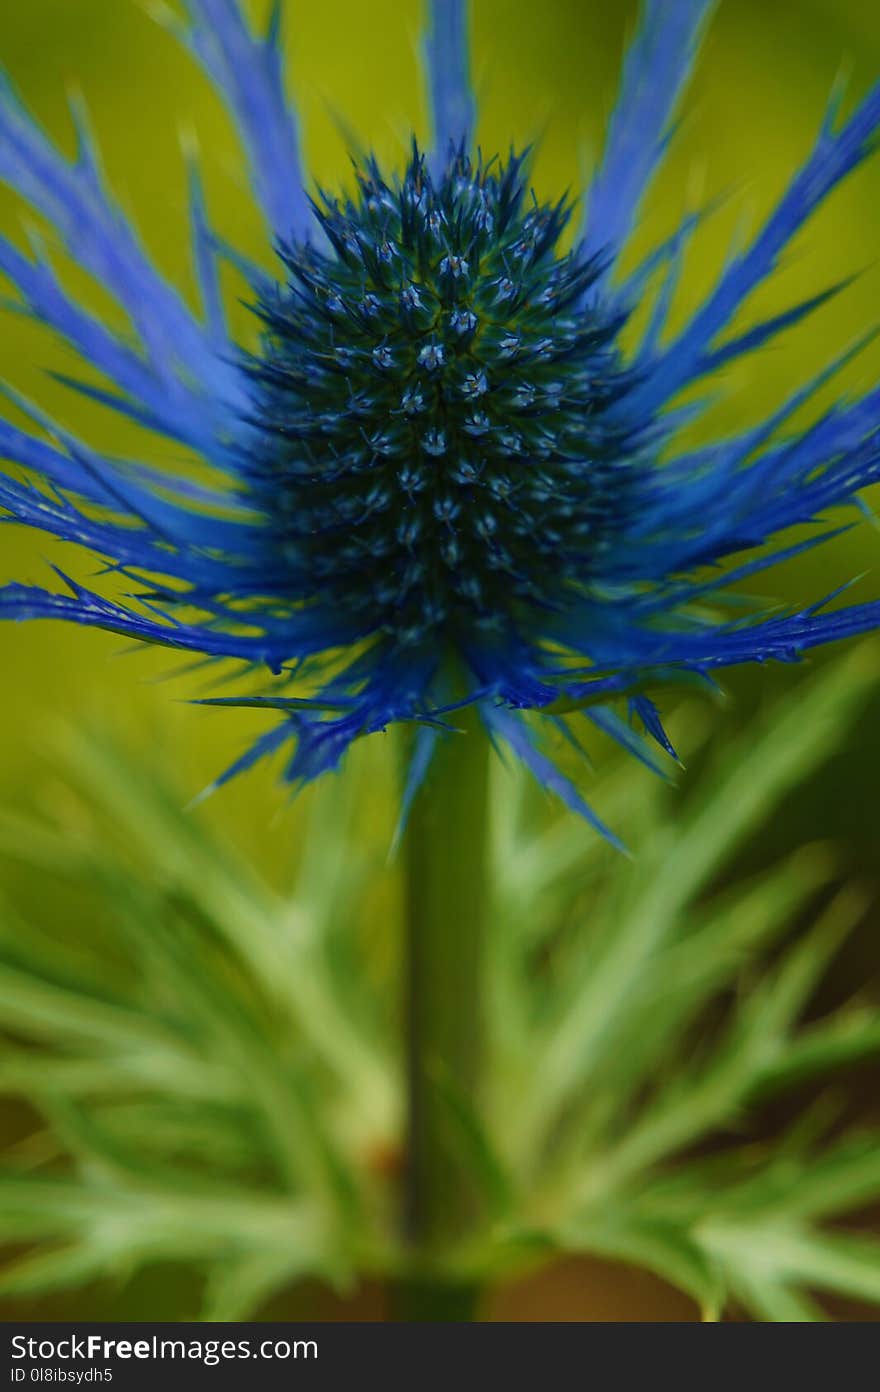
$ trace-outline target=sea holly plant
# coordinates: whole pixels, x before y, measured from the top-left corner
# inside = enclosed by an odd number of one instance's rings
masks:
[[[274,754],[294,788],[338,767],[355,740],[400,725],[404,747],[399,855],[405,868],[409,1119],[403,1224],[411,1250],[410,1295],[432,1301],[453,1252],[481,1226],[484,1205],[448,1141],[450,1100],[479,1092],[483,1051],[490,747],[514,759],[606,838],[619,844],[544,741],[598,730],[656,769],[675,754],[657,703],[677,683],[713,684],[716,670],[741,663],[794,660],[813,647],[877,628],[880,601],[852,604],[819,592],[786,611],[739,593],[743,581],[839,532],[828,512],[880,478],[877,389],[829,409],[798,431],[791,422],[846,357],[845,353],[749,430],[687,446],[680,432],[701,408],[681,395],[798,324],[840,287],[828,287],[743,331],[736,317],[822,202],[872,153],[880,123],[880,86],[844,118],[835,99],[813,145],[758,232],[734,253],[682,328],[668,326],[684,255],[701,219],[691,215],[630,274],[619,266],[645,194],[663,159],[709,7],[700,0],[646,0],[628,54],[603,153],[578,205],[533,190],[527,152],[483,151],[470,78],[467,7],[459,0],[428,4],[425,61],[433,124],[392,170],[359,156],[349,193],[314,189],[301,166],[298,122],[282,66],[282,4],[272,4],[265,30],[254,31],[237,0],[190,0],[158,10],[221,91],[241,134],[276,268],[251,267],[214,231],[193,169],[193,246],[203,305],[195,314],[150,262],[107,187],[85,121],[76,110],[77,158],[65,159],[5,82],[0,105],[0,175],[55,231],[71,257],[104,287],[128,318],[127,333],[110,327],[66,288],[38,240],[29,255],[2,241],[0,265],[31,314],[57,331],[105,383],[64,378],[71,389],[202,458],[213,483],[103,453],[15,397],[33,428],[0,424],[0,448],[10,465],[0,499],[7,518],[84,547],[133,589],[125,601],[60,575],[56,590],[14,583],[0,591],[0,618],[67,620],[242,668],[243,686],[208,703],[259,707],[274,721],[219,782]],[[244,274],[260,336],[246,345],[230,338],[218,273],[231,260]],[[652,308],[641,334],[626,333],[647,299]]]

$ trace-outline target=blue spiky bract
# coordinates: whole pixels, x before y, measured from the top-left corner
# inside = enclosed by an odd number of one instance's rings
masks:
[[[457,706],[476,704],[493,740],[508,747],[568,804],[592,819],[588,804],[539,747],[540,724],[523,719],[531,709],[573,736],[572,722],[585,719],[653,766],[652,742],[672,754],[651,690],[740,662],[795,659],[811,647],[878,627],[880,604],[809,603],[791,613],[744,608],[734,624],[712,603],[726,587],[807,545],[787,541],[786,529],[821,517],[880,477],[880,389],[829,411],[802,434],[787,433],[786,420],[834,370],[807,384],[758,427],[684,454],[676,446],[678,393],[799,321],[833,292],[825,291],[737,337],[724,336],[742,303],[774,270],[788,243],[830,191],[872,151],[880,118],[880,87],[842,124],[829,112],[813,150],[752,242],[731,259],[710,294],[675,337],[664,331],[682,256],[699,220],[692,217],[625,282],[616,267],[668,142],[672,121],[709,7],[703,0],[647,0],[625,63],[621,91],[572,249],[559,242],[573,210],[534,195],[522,153],[487,159],[477,149],[463,0],[437,0],[428,6],[427,69],[435,133],[424,152],[415,141],[399,172],[361,160],[350,198],[307,190],[301,172],[297,121],[285,89],[280,43],[281,5],[273,5],[266,35],[253,35],[235,0],[189,0],[178,33],[224,95],[239,127],[277,263],[276,276],[252,273],[251,305],[262,326],[259,352],[247,354],[228,338],[217,269],[226,249],[212,232],[194,169],[191,225],[204,314],[196,317],[152,265],[109,194],[80,114],[78,159],[65,161],[5,84],[0,95],[0,176],[55,226],[73,257],[106,287],[129,317],[131,335],[118,336],[66,292],[40,247],[29,257],[0,240],[0,266],[30,310],[115,385],[110,391],[70,384],[202,456],[229,481],[217,493],[134,462],[106,458],[29,408],[35,432],[0,422],[0,451],[42,485],[5,479],[0,504],[8,518],[89,548],[140,586],[128,605],[69,582],[62,593],[13,584],[0,591],[0,618],[63,618],[215,659],[236,658],[265,681],[255,694],[221,699],[276,710],[277,721],[229,774],[286,745],[285,776],[298,785],[337,765],[354,739],[402,720],[418,727],[407,799],[429,769],[434,742],[451,734]],[[640,343],[624,352],[620,330],[649,292],[655,304]],[[816,529],[811,546],[836,533]]]

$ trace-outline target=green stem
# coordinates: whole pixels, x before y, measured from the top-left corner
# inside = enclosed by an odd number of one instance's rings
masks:
[[[456,1113],[463,1103],[475,1106],[479,1092],[483,1021],[483,921],[485,916],[489,742],[475,715],[467,712],[457,722],[463,731],[440,739],[425,783],[414,801],[405,835],[406,1031],[408,1126],[404,1225],[412,1260],[411,1303],[421,1308],[421,1318],[431,1318],[425,1306],[451,1299],[450,1309],[472,1307],[473,1293],[443,1282],[450,1274],[449,1257],[475,1229],[481,1219],[475,1186],[456,1144]]]
[[[476,1285],[461,1281],[421,1280],[415,1277],[392,1283],[389,1294],[389,1308],[392,1322],[437,1322],[446,1323],[475,1321],[479,1307],[480,1289]]]

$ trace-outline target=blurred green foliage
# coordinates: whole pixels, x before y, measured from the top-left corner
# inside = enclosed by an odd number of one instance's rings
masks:
[[[493,885],[485,968],[489,992],[483,1084],[476,1104],[439,1077],[450,1139],[481,1193],[486,1220],[463,1241],[446,1274],[487,1286],[565,1253],[597,1254],[645,1267],[689,1295],[707,1319],[737,1308],[769,1321],[820,1319],[812,1291],[880,1302],[880,1240],[838,1230],[829,1222],[880,1199],[880,1128],[849,1108],[846,1073],[880,1057],[880,1012],[863,987],[820,998],[829,967],[866,918],[873,886],[843,882],[833,846],[814,842],[746,877],[735,873],[737,852],[771,823],[786,795],[805,786],[834,754],[877,688],[880,664],[865,648],[810,680],[799,704],[774,708],[711,763],[677,818],[661,781],[636,801],[628,765],[599,779],[603,796],[640,852],[634,867],[569,818],[551,821],[527,775],[495,765]],[[249,1318],[306,1275],[345,1290],[364,1276],[394,1281],[409,1260],[399,1229],[403,1072],[398,1050],[399,942],[390,868],[381,849],[356,837],[370,805],[376,767],[363,759],[340,788],[325,783],[314,801],[296,873],[284,894],[272,890],[200,817],[184,811],[180,773],[72,725],[45,753],[58,782],[27,811],[0,815],[0,860],[26,873],[0,907],[0,1009],[8,1037],[0,1059],[0,1093],[21,1103],[20,1134],[0,1166],[0,1233],[8,1253],[0,1293],[23,1300],[107,1279],[124,1284],[158,1264],[190,1272],[201,1318]],[[685,707],[673,729],[685,752],[696,753],[707,727]],[[37,879],[43,893],[28,906],[27,886]]]
[[[252,713],[193,710],[180,700],[200,692],[192,678],[156,682],[174,662],[153,652],[119,658],[113,637],[42,625],[3,629],[0,724],[0,904],[6,904],[3,1011],[20,1037],[0,1076],[10,1092],[39,1103],[40,1123],[24,1108],[16,1175],[0,1199],[6,1236],[49,1244],[48,1269],[31,1268],[30,1288],[165,1259],[212,1271],[208,1310],[245,1312],[302,1269],[329,1279],[394,1266],[386,1219],[399,1104],[393,1070],[396,874],[385,862],[396,798],[391,740],[376,737],[343,776],[289,804],[261,768],[185,817],[180,810],[263,726]],[[867,656],[812,687],[804,670],[731,674],[732,704],[679,713],[690,767],[682,789],[666,792],[598,747],[595,804],[638,848],[635,870],[525,792],[499,791],[499,922],[496,1018],[498,1054],[488,1136],[458,1118],[496,1196],[505,1264],[553,1250],[591,1250],[647,1263],[715,1309],[725,1291],[758,1316],[780,1320],[810,1313],[802,1289],[822,1285],[879,1299],[876,1256],[850,1237],[830,1238],[820,1219],[878,1196],[877,1165],[832,1107],[785,1126],[817,1092],[811,1069],[853,1059],[876,1044],[874,1017],[849,1009],[805,1039],[797,1031],[803,1010],[833,1011],[876,969],[879,726]],[[112,184],[163,270],[192,296],[181,133],[198,137],[212,214],[222,233],[266,266],[272,256],[249,198],[229,121],[203,77],[143,10],[128,0],[33,0],[0,13],[0,57],[49,129],[70,148],[65,99],[71,83],[84,90]],[[744,219],[759,221],[808,147],[841,69],[855,97],[880,68],[880,11],[865,0],[725,0],[710,30],[669,164],[648,203],[633,255],[671,228],[685,207],[728,194],[690,255],[677,315],[696,304]],[[547,195],[582,187],[609,111],[634,4],[473,0],[474,51],[485,149],[536,142],[535,184]],[[337,0],[332,8],[293,4],[287,43],[310,171],[328,185],[346,179],[353,136],[394,163],[426,119],[418,68],[420,8],[416,0]],[[869,327],[879,302],[880,164],[851,179],[801,237],[782,274],[748,306],[745,323],[858,269],[861,279],[800,330],[720,381],[715,421],[728,427],[753,417]],[[4,314],[0,376],[103,446],[189,468],[170,446],[105,417],[48,380],[44,369],[70,367],[65,350],[20,317]],[[763,583],[774,595],[819,594],[875,564],[878,534],[867,524]],[[4,529],[0,579],[46,580],[47,557],[82,577],[89,565],[60,544]],[[872,345],[827,389],[822,401],[880,375],[880,345]],[[728,1144],[735,1119],[783,1084],[801,1087],[779,1111],[749,1110],[741,1147]],[[870,1087],[843,1090],[843,1120],[870,1125]],[[589,1048],[600,1103],[582,1117],[581,1068]],[[726,1144],[681,1168],[669,1159],[721,1133]],[[0,194],[2,229],[18,239],[23,208]],[[785,695],[784,738],[756,732]],[[537,962],[546,990],[518,999]],[[794,928],[812,924],[802,946],[780,955]],[[851,914],[862,925],[829,960]],[[242,307],[234,320],[245,342],[255,330]],[[876,567],[854,597],[878,593]],[[793,855],[821,836],[831,851]],[[646,1016],[662,1031],[652,1059]],[[634,956],[607,935],[618,922]],[[510,1197],[529,1192],[529,1222]],[[71,731],[113,729],[113,742]]]

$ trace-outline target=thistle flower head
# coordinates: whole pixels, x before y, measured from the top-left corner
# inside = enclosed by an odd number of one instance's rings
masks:
[[[434,181],[417,149],[403,178],[388,184],[374,163],[359,172],[356,202],[327,201],[316,214],[328,247],[294,243],[281,253],[288,278],[259,304],[267,330],[263,354],[250,365],[263,448],[248,473],[277,533],[279,552],[307,603],[327,603],[363,631],[384,635],[398,651],[449,645],[463,652],[484,640],[530,632],[536,610],[559,607],[587,584],[626,509],[626,433],[607,412],[626,380],[612,343],[619,320],[580,304],[597,275],[597,263],[557,252],[569,210],[530,202],[520,158],[501,166],[473,165],[463,150],[453,155]]]
[[[695,314],[673,335],[666,324],[684,251],[701,218],[692,215],[626,279],[618,267],[645,192],[660,164],[708,6],[704,0],[647,0],[624,67],[620,97],[569,250],[560,241],[574,209],[533,193],[526,158],[485,158],[477,151],[463,0],[428,4],[427,71],[435,131],[424,152],[416,142],[401,172],[361,160],[352,196],[308,195],[301,170],[297,122],[285,89],[277,3],[264,36],[253,34],[235,0],[188,0],[179,35],[218,86],[238,124],[276,260],[274,275],[246,266],[262,337],[247,349],[229,339],[217,268],[230,251],[212,230],[194,169],[191,218],[204,313],[193,314],[152,265],[110,195],[78,112],[79,158],[67,162],[5,85],[0,96],[0,177],[53,223],[77,262],[103,283],[129,317],[130,334],[118,336],[66,291],[40,247],[31,258],[0,240],[0,266],[29,308],[111,381],[112,390],[68,384],[202,456],[226,483],[213,491],[135,461],[108,458],[29,408],[35,432],[0,421],[0,451],[43,487],[11,475],[0,487],[0,506],[12,520],[82,544],[131,580],[136,590],[125,604],[69,581],[66,594],[13,583],[0,592],[0,618],[62,618],[218,659],[238,659],[260,682],[256,693],[221,699],[276,710],[279,719],[229,773],[287,744],[285,777],[299,784],[336,765],[353,740],[402,719],[417,724],[409,791],[422,779],[456,704],[475,704],[492,738],[507,745],[571,806],[593,817],[580,795],[541,750],[523,710],[539,711],[577,743],[573,723],[587,720],[653,766],[650,740],[673,753],[650,693],[681,677],[708,681],[715,669],[741,662],[794,659],[813,646],[880,625],[880,602],[846,606],[814,596],[789,613],[746,602],[734,623],[718,601],[723,589],[834,532],[826,526],[793,543],[787,529],[819,520],[880,477],[880,388],[833,409],[800,434],[787,423],[838,364],[808,383],[757,427],[686,452],[678,443],[678,394],[806,317],[836,286],[738,334],[730,325],[818,205],[872,150],[880,120],[880,86],[842,124],[831,110],[813,149],[752,241],[731,258]],[[619,336],[637,304],[651,307],[640,339]]]

